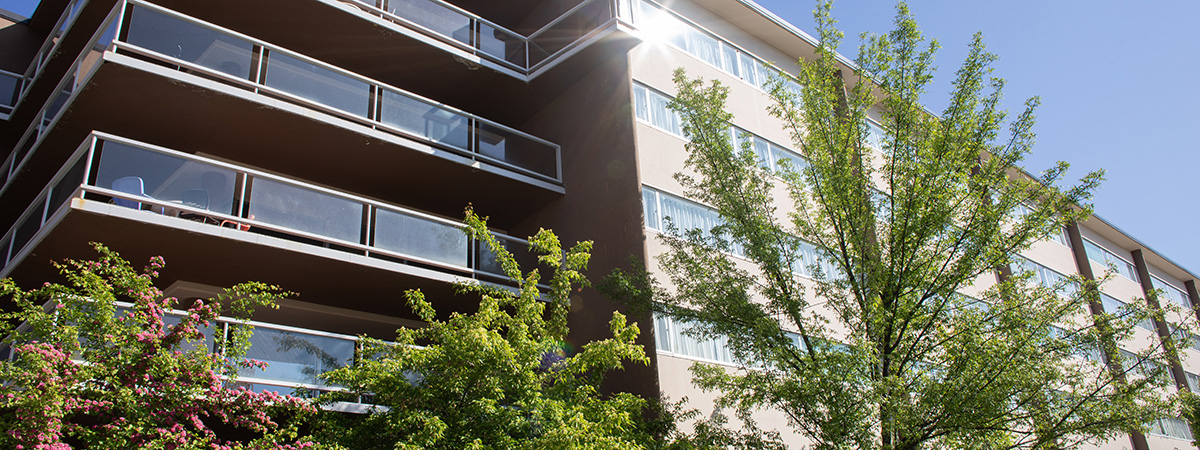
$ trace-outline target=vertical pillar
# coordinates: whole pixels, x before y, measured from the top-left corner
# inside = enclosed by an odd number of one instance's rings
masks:
[[[1095,278],[1090,261],[1087,256],[1081,233],[1077,224],[1073,222],[1066,227],[1074,259],[1078,270],[1085,280],[1094,282]],[[1099,293],[1095,288],[1085,288],[1085,294],[1087,298],[1090,311],[1094,317],[1104,314],[1104,312]],[[1101,352],[1107,366],[1121,385],[1126,382],[1122,369],[1119,364],[1113,366],[1114,359],[1110,356],[1105,348],[1101,348]],[[1131,444],[1134,450],[1149,450],[1148,443],[1144,434],[1139,431],[1132,431],[1130,435]]]
[[[1189,280],[1184,283],[1186,291],[1188,295],[1191,302],[1193,302],[1193,309],[1194,313],[1198,320],[1200,320],[1200,308],[1195,308],[1195,302],[1200,302],[1200,294],[1197,289],[1196,282],[1195,280]]]
[[[1166,346],[1165,343],[1169,338],[1171,331],[1165,320],[1159,313],[1154,316],[1154,324],[1160,338],[1160,342],[1163,342],[1169,360],[1171,373],[1177,387],[1180,391],[1189,391],[1187,380],[1178,355],[1178,349],[1174,346]],[[1132,251],[1133,262],[1148,305],[1155,312],[1161,311],[1161,305],[1155,293],[1150,274],[1141,249]]]

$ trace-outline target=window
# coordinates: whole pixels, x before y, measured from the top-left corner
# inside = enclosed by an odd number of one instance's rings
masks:
[[[1123,316],[1130,314],[1131,308],[1128,304],[1108,295],[1101,293],[1101,299],[1102,305],[1105,312],[1117,316]],[[1154,331],[1154,326],[1152,322],[1148,317],[1139,321],[1136,325],[1141,328],[1152,331]]]
[[[815,278],[815,269],[819,268],[827,278],[832,279],[840,277],[840,272],[834,262],[820,254],[818,250],[813,244],[795,239],[793,245],[793,249],[795,253],[795,257],[792,267],[793,273],[810,278]]]
[[[1052,231],[1045,239],[1055,242],[1066,247],[1071,248],[1071,246],[1067,232],[1065,227],[1061,227],[1055,231]],[[1013,209],[1013,219],[1019,219],[1023,220],[1027,216],[1033,213],[1033,208],[1024,203],[1017,203]]]
[[[1149,425],[1149,433],[1178,439],[1189,440],[1193,440],[1193,435],[1189,426],[1183,419],[1172,417],[1168,417],[1157,420]]]
[[[685,322],[676,321],[671,318],[655,314],[655,331],[658,351],[694,358],[729,364],[739,364],[728,349],[728,338],[723,336],[707,340],[700,340],[687,334],[688,330],[692,329],[693,325]]]
[[[1102,354],[1100,348],[1095,345],[1087,345],[1082,349],[1076,349],[1075,356],[1086,360],[1101,363],[1103,362]],[[1050,334],[1052,338],[1061,340],[1066,338],[1068,336],[1068,332],[1061,328],[1052,326]]]
[[[684,137],[680,118],[677,112],[668,107],[671,99],[667,96],[635,82],[633,91],[634,95],[635,114],[638,119],[677,136]]]
[[[763,368],[763,363],[738,361],[729,348],[729,338],[724,336],[703,340],[689,335],[688,331],[695,327],[692,324],[655,313],[654,317],[657,352],[720,363],[755,368]],[[787,337],[795,347],[801,349],[806,348],[799,334],[793,332],[785,331]]]
[[[1051,233],[1049,237],[1052,241],[1069,248],[1072,248],[1067,234],[1066,228],[1060,228],[1055,232]]]
[[[883,127],[872,120],[866,120],[867,128],[866,144],[881,152],[886,152],[884,145],[886,139],[886,132]]]
[[[1097,262],[1103,265],[1114,265],[1118,274],[1128,279],[1136,282],[1139,281],[1133,264],[1119,257],[1115,254],[1087,239],[1083,239],[1085,252],[1090,260]]]
[[[1162,290],[1164,298],[1184,308],[1189,309],[1193,308],[1188,294],[1181,290],[1155,276],[1151,276],[1152,284],[1154,288]]]
[[[1077,292],[1078,288],[1077,284],[1066,276],[1059,273],[1047,267],[1026,258],[1018,256],[1014,261],[1014,265],[1016,270],[1033,272],[1033,281],[1038,283],[1045,287],[1052,289],[1056,289],[1059,294],[1063,296],[1069,296],[1073,295]]]
[[[666,232],[668,221],[680,232],[697,229],[701,231],[706,237],[710,237],[713,228],[723,223],[718,213],[709,207],[669,194],[657,190],[643,185],[642,192],[646,226],[655,231]],[[814,245],[798,239],[793,239],[792,248],[794,259],[791,269],[795,274],[811,278],[815,276],[815,268],[819,267],[826,277],[833,279],[842,275],[834,261],[824,257]],[[745,257],[744,249],[739,243],[731,243],[730,253],[736,256]]]
[[[711,237],[712,230],[717,226],[723,224],[718,212],[706,206],[647,187],[643,186],[644,213],[647,227],[656,231],[667,232],[669,222],[678,232],[685,233],[690,230],[700,230],[707,237]],[[743,257],[744,253],[740,245],[733,244],[731,249],[733,254]]]
[[[1194,335],[1183,331],[1176,324],[1168,324],[1171,333],[1177,337],[1183,338],[1179,343],[1180,345],[1200,351],[1200,336]]]
[[[777,173],[783,170],[783,165],[788,164],[792,170],[798,172],[808,165],[805,159],[791,150],[770,142],[752,133],[737,127],[733,127],[733,134],[736,138],[734,148],[740,151],[748,146],[758,157],[760,165],[766,170]]]

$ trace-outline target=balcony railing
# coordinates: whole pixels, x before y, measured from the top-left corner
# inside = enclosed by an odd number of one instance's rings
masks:
[[[287,389],[299,388],[320,391],[335,391],[343,388],[320,379],[319,374],[354,364],[361,353],[360,341],[358,337],[268,323],[251,321],[246,323],[254,328],[245,358],[266,363],[266,368],[242,368],[232,381],[258,391],[271,390],[288,393]],[[219,355],[227,353],[214,337],[218,335],[228,337],[232,328],[242,326],[242,321],[221,316],[208,326],[199,328],[204,338],[182,344],[180,350],[189,351],[201,349]],[[187,312],[175,310],[162,315],[166,325],[176,325]],[[13,360],[15,354],[9,344],[0,342],[0,360]],[[127,314],[134,305],[127,303],[117,302],[117,316]],[[27,324],[22,324],[18,329],[18,333],[29,333],[33,329]]]
[[[489,249],[463,232],[463,224],[400,207],[206,158],[186,154],[94,131],[0,241],[0,274],[7,275],[14,264],[36,245],[36,237],[52,227],[65,203],[75,198],[114,203],[147,214],[170,216],[184,224],[189,221],[230,228],[467,277],[504,282],[508,280]],[[528,251],[528,242],[511,236],[493,233],[525,269],[536,267],[536,256]]]
[[[22,79],[21,75],[3,70],[0,70],[0,119],[8,119],[15,108],[20,91]]]
[[[492,62],[526,75],[532,74],[561,55],[576,47],[619,18],[630,22],[631,14],[629,0],[586,0],[526,37],[441,0],[340,0],[385,20],[415,31]]]
[[[23,75],[13,74],[5,72],[0,80],[0,97],[4,99],[1,103],[7,102],[8,115],[24,99],[34,81],[38,79],[52,56],[56,52],[63,37],[72,26],[86,4],[88,0],[71,0],[67,5],[50,34],[46,38]],[[0,105],[0,113],[4,113],[4,106]],[[10,76],[16,79],[9,80]]]
[[[10,177],[21,169],[30,155],[101,61],[100,54],[106,49],[202,76],[215,81],[344,119],[398,136],[442,148],[476,161],[483,161],[541,180],[561,184],[561,150],[558,145],[512,128],[239,34],[143,2],[125,1],[118,4],[56,89],[57,93],[47,102],[8,158],[0,167],[0,192],[6,190]]]

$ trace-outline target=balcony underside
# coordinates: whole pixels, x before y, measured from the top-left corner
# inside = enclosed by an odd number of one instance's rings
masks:
[[[162,255],[167,264],[156,284],[163,288],[179,281],[214,286],[227,286],[244,281],[262,281],[296,293],[292,298],[308,303],[403,319],[417,320],[406,305],[403,292],[409,289],[421,289],[443,315],[458,311],[474,311],[479,299],[453,293],[452,281],[469,279],[447,272],[340,251],[235,229],[225,228],[89,200],[74,199],[60,210],[61,221],[46,230],[27,256],[15,263],[10,275],[21,287],[29,288],[47,281],[63,281],[49,262],[67,259],[93,259],[96,255],[87,242],[100,242],[119,253],[136,268],[142,267],[151,256]],[[296,315],[285,308],[277,313],[266,312],[260,319],[330,331],[340,331],[316,324],[293,323]]]
[[[562,188],[516,175],[503,168],[469,160],[453,152],[378,131],[364,125],[269,99],[263,96],[209,82],[184,73],[132,61],[137,67],[106,60],[35,152],[34,158],[0,199],[0,208],[21,209],[31,199],[10,192],[37,192],[92,129],[112,133],[190,153],[198,153],[251,166],[370,197],[452,217],[460,217],[465,206],[472,203],[480,213],[491,216],[495,225],[502,228],[521,220],[561,195]]]

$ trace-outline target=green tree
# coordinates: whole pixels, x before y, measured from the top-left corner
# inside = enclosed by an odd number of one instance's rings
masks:
[[[152,284],[165,262],[156,256],[141,273],[103,245],[93,244],[100,256],[97,260],[55,263],[68,284],[47,284],[30,292],[19,289],[10,278],[0,281],[0,295],[11,299],[17,308],[0,315],[0,334],[13,357],[0,363],[0,429],[0,442],[5,448],[44,449],[96,448],[111,449],[154,448],[181,449],[288,449],[311,448],[314,444],[299,437],[300,416],[316,412],[306,401],[273,393],[257,393],[225,383],[236,376],[239,368],[257,364],[244,358],[252,328],[243,321],[226,336],[213,337],[225,353],[216,356],[207,350],[202,330],[212,325],[226,304],[237,317],[248,318],[256,307],[273,306],[273,299],[283,295],[277,288],[259,283],[241,283],[215,299],[194,302],[183,315],[167,315],[170,308],[180,306],[174,298],[166,297]],[[117,301],[130,302],[130,307],[120,308]]]
[[[1114,348],[1146,312],[1091,318],[1086,309],[1089,298],[1098,302],[1096,286],[1077,279],[1040,287],[1013,256],[1067,224],[1089,216],[1088,202],[1102,174],[1088,173],[1076,186],[1058,187],[1068,166],[1061,162],[1032,179],[1016,169],[1033,146],[1035,97],[1010,123],[1000,105],[1003,80],[991,77],[992,56],[977,34],[956,77],[948,108],[939,115],[930,114],[918,101],[933,77],[936,42],[926,44],[905,4],[899,4],[893,32],[866,40],[854,70],[835,58],[841,35],[834,27],[830,2],[821,2],[815,12],[821,40],[815,59],[800,62],[801,93],[790,92],[777,82],[769,112],[786,126],[807,163],[769,174],[751,147],[733,145],[724,85],[675,74],[678,94],[672,105],[681,115],[688,142],[687,172],[675,175],[688,196],[716,208],[724,222],[710,230],[670,230],[661,237],[668,250],[657,261],[671,286],[657,286],[644,271],[615,272],[605,281],[609,292],[692,324],[697,338],[727,336],[732,353],[749,367],[735,372],[697,363],[692,369],[696,385],[721,393],[716,405],[744,414],[767,406],[787,415],[793,428],[822,448],[1059,448],[1141,427],[1172,406],[1163,389],[1163,347],[1150,348],[1123,364]],[[867,113],[873,108],[882,111],[882,153],[869,151]],[[959,293],[1008,265],[1016,270],[974,299]],[[1100,346],[1110,358],[1106,366],[1081,359]],[[1130,372],[1139,361],[1149,377]],[[754,264],[753,270],[743,269],[742,256]]]
[[[321,432],[323,437],[355,449],[540,449],[545,448],[634,449],[654,446],[655,423],[643,420],[648,401],[628,393],[601,394],[600,384],[608,372],[621,369],[624,362],[648,363],[642,347],[634,343],[639,329],[615,311],[610,321],[613,338],[588,343],[575,355],[564,354],[569,296],[576,286],[587,283],[582,271],[588,264],[592,242],[581,242],[565,252],[554,233],[543,229],[530,239],[530,248],[539,255],[539,263],[553,270],[544,290],[536,267],[523,274],[512,256],[488,231],[485,220],[466,210],[466,233],[486,244],[515,284],[515,289],[464,283],[457,286],[460,293],[479,296],[478,310],[470,314],[456,313],[442,319],[420,291],[406,291],[408,305],[427,327],[398,330],[395,342],[365,339],[364,358],[356,364],[325,374],[326,380],[349,388],[352,395],[367,395],[376,408],[364,417],[331,417]],[[324,399],[334,401],[344,398],[344,394],[333,394]]]

